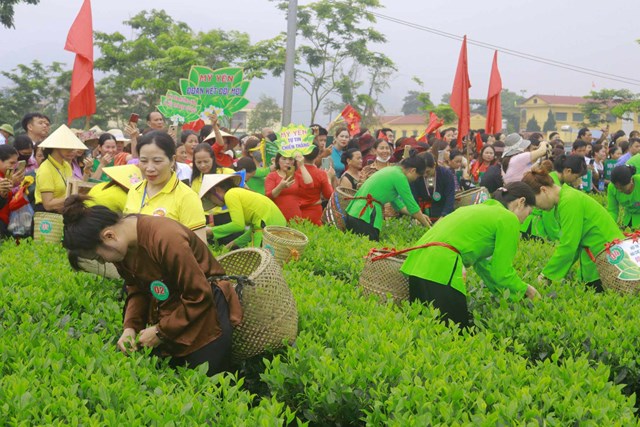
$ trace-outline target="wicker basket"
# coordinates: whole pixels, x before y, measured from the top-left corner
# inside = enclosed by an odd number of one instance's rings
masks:
[[[46,212],[36,212],[34,216],[34,240],[38,240],[41,239],[47,242],[60,244],[63,237],[63,216],[59,214]]]
[[[480,204],[490,198],[490,195],[488,191],[485,187],[479,187],[475,188],[461,192],[455,195],[454,209],[465,206]]]
[[[333,225],[342,231],[345,231],[346,227],[345,223],[346,217],[346,209],[350,201],[346,199],[353,198],[358,190],[341,187],[337,187],[328,202],[326,207],[323,212],[322,219],[323,224],[328,225]]]
[[[640,248],[640,243],[634,243],[632,238],[628,238],[618,244],[613,246],[609,249],[609,253],[605,251],[600,252],[596,258],[596,266],[604,289],[610,290],[627,295],[636,295],[640,294],[640,267],[631,258],[630,252],[637,252]]]
[[[377,295],[383,302],[387,300],[389,293],[394,302],[398,304],[409,299],[409,285],[408,278],[400,272],[400,268],[405,260],[407,255],[401,254],[396,256],[373,261],[372,258],[389,252],[382,250],[376,250],[368,256],[364,267],[359,279],[359,283],[362,288],[363,295]]]
[[[259,354],[269,349],[275,349],[294,342],[296,338],[298,329],[298,314],[295,300],[283,277],[282,270],[270,253],[264,249],[248,248],[233,251],[217,258],[228,276],[246,276],[252,284],[240,288],[236,286],[244,312],[242,324],[234,328],[232,346],[232,360],[237,362]]]
[[[111,279],[117,280],[122,279],[113,263],[101,263],[95,260],[91,260],[83,258],[79,258],[78,263],[81,270],[90,273],[106,278]]]
[[[288,262],[292,259],[297,260],[303,253],[308,241],[307,236],[301,232],[287,227],[273,226],[266,226],[263,231],[263,248],[269,250],[276,260],[281,266]]]

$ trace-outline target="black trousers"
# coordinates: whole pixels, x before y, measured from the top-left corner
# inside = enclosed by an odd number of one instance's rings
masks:
[[[409,297],[410,303],[417,300],[426,303],[432,303],[434,308],[439,308],[441,315],[441,319],[445,321],[449,320],[464,328],[469,326],[470,322],[466,296],[448,284],[442,284],[420,278],[413,276],[409,276]]]
[[[596,293],[603,293],[604,291],[604,287],[603,289],[602,283],[600,279],[598,279],[598,280],[586,283],[586,287],[594,289]]]
[[[232,327],[229,318],[229,311],[227,302],[222,291],[216,285],[212,285],[213,294],[217,312],[218,321],[222,331],[222,335],[218,338],[210,343],[188,355],[180,357],[172,357],[169,363],[171,367],[186,366],[190,368],[194,368],[206,362],[210,363],[206,375],[211,376],[230,369],[230,361],[232,338]]]
[[[245,233],[239,232],[221,238],[217,238],[213,239],[210,243],[216,243],[220,245],[226,245],[230,243]],[[226,224],[231,222],[230,213],[226,212],[221,214],[215,215],[215,225],[221,225]],[[206,221],[208,225],[211,225],[209,216],[207,216]]]
[[[375,219],[375,210],[371,217],[371,223],[367,223],[366,221],[347,215],[345,222],[346,229],[358,235],[366,236],[372,241],[380,241],[380,231],[372,225]]]

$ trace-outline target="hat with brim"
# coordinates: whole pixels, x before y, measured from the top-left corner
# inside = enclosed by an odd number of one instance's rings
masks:
[[[119,166],[106,167],[102,171],[114,181],[124,187],[128,190],[135,185],[143,180],[141,171],[137,165],[123,165]]]
[[[12,136],[14,136],[14,131],[13,127],[9,124],[3,124],[0,126],[0,130],[4,131],[11,135]]]
[[[230,134],[222,130],[220,130],[220,132],[222,136],[224,141],[227,145],[227,149],[231,149],[238,145],[239,143],[239,139],[233,135]],[[216,136],[215,131],[213,131],[202,141],[204,142],[209,141],[214,142],[216,138]]]
[[[93,130],[88,130],[82,132],[78,134],[78,138],[85,144],[90,143],[97,143],[99,139],[100,135],[101,134]]]
[[[531,143],[529,140],[523,139],[518,133],[513,133],[508,135],[504,142],[505,146],[504,151],[502,155],[504,157],[509,157],[524,152],[528,148]]]
[[[119,142],[124,142],[125,144],[130,142],[130,139],[129,139],[125,137],[123,132],[119,129],[112,129],[107,131],[107,133],[112,135],[118,143]]]
[[[375,142],[374,138],[369,134],[365,134],[359,138],[357,142],[358,144],[359,150],[364,153],[371,149],[373,146]]]
[[[38,147],[41,148],[63,149],[82,150],[87,150],[88,148],[66,125],[62,125],[46,138]]]
[[[227,174],[205,174],[203,176],[201,190],[200,188],[199,197],[201,198],[204,210],[207,211],[213,209],[216,205],[204,197],[209,191],[221,183],[227,180],[233,180],[236,186],[239,186],[241,182],[241,178],[239,175]]]

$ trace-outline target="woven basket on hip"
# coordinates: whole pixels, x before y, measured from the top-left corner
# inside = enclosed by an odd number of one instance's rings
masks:
[[[81,270],[90,273],[106,278],[113,279],[117,280],[122,279],[113,263],[101,263],[96,260],[91,260],[83,258],[79,258],[78,263]]]
[[[354,197],[357,191],[358,190],[342,187],[337,187],[328,202],[326,207],[323,212],[322,217],[322,222],[326,225],[334,225],[343,232],[346,228],[345,224],[346,214],[346,209],[350,202],[348,199]]]
[[[60,244],[63,237],[63,216],[59,214],[46,212],[36,212],[34,216],[34,240],[38,240],[41,239],[47,242]]]
[[[610,248],[601,252],[596,256],[596,266],[604,289],[611,290],[622,294],[631,295],[636,295],[640,294],[640,266],[632,260],[631,252],[635,252],[640,250],[640,244],[634,242],[632,237],[630,237],[617,244],[612,244]],[[629,248],[629,245],[634,245],[633,249]],[[633,257],[639,256],[634,254]],[[635,237],[636,241],[639,238]]]
[[[240,288],[236,286],[244,313],[242,323],[234,329],[232,345],[232,359],[237,362],[259,354],[267,350],[280,348],[295,341],[298,329],[298,315],[296,303],[292,293],[285,281],[281,268],[270,253],[264,249],[252,248],[234,250],[217,258],[228,276],[246,276],[251,283]]]
[[[490,195],[488,191],[485,187],[479,187],[460,192],[455,195],[454,205],[454,209],[465,206],[480,204],[489,199]]]
[[[269,250],[276,260],[281,266],[290,261],[291,259],[296,260],[302,255],[308,242],[307,236],[301,232],[287,227],[273,226],[266,226],[263,231],[263,248]]]
[[[386,301],[389,294],[394,302],[398,304],[409,299],[409,285],[408,278],[400,272],[400,268],[405,260],[407,255],[401,254],[395,256],[374,261],[372,259],[377,256],[390,252],[381,249],[373,251],[368,256],[359,280],[364,295],[377,295],[382,301]]]

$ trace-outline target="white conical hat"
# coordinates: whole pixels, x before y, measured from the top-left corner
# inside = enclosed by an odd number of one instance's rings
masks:
[[[67,126],[63,124],[43,141],[38,147],[43,148],[71,149],[76,150],[87,150],[88,148]]]
[[[241,178],[239,175],[231,174],[204,174],[202,181],[202,185],[200,189],[199,196],[201,199],[213,188],[218,185],[225,180],[232,179],[237,186],[239,186],[241,182]],[[208,200],[203,198],[202,202],[205,210],[210,210],[215,206]]]
[[[228,144],[228,148],[233,148],[239,144],[239,140],[237,137],[222,130],[220,130],[221,135],[223,138],[224,142]],[[212,131],[202,142],[215,141],[216,137],[215,131]]]

